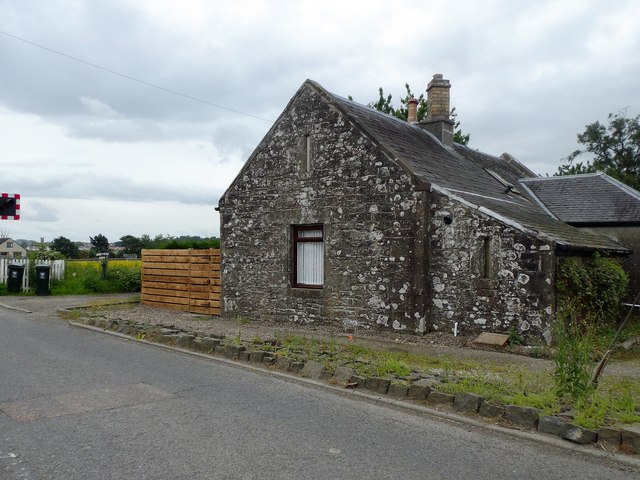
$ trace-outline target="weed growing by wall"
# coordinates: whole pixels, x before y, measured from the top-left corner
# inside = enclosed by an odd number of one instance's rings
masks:
[[[590,383],[595,368],[596,354],[601,347],[601,331],[616,323],[619,317],[623,300],[627,293],[628,277],[618,262],[597,253],[590,260],[574,257],[563,260],[559,267],[558,289],[559,295],[559,305],[558,320],[555,336],[555,349],[552,357],[555,365],[553,376],[558,398],[571,398],[577,407],[587,410],[594,407],[592,403],[595,386]]]
[[[594,327],[571,318],[567,319],[559,314],[555,338],[556,342],[555,349],[552,356],[555,366],[553,374],[556,390],[556,395],[560,398],[568,396],[578,402],[588,397],[594,392],[590,382],[594,369],[592,356],[595,336]],[[570,316],[569,312],[564,314]]]

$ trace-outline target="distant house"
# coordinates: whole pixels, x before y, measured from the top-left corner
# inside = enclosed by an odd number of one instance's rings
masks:
[[[416,102],[409,102],[409,122],[403,121],[329,92],[314,81],[305,81],[219,201],[221,224],[222,273],[221,290],[222,315],[287,322],[329,322],[348,328],[376,328],[419,333],[434,331],[473,333],[484,331],[519,331],[522,335],[550,340],[555,310],[556,265],[560,257],[598,251],[625,256],[629,251],[606,235],[572,226],[550,214],[517,180],[535,175],[507,153],[496,157],[453,142],[453,122],[450,118],[449,81],[436,74],[427,89],[429,109],[426,122],[416,122]]]
[[[0,258],[21,258],[26,257],[27,250],[11,238],[0,238]]]
[[[622,264],[630,278],[630,293],[634,298],[640,290],[640,192],[601,172],[597,173],[555,177],[523,179],[521,182],[539,203],[551,216],[573,226],[606,235],[633,252]]]

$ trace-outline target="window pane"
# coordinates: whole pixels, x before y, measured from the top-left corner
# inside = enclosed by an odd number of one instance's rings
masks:
[[[296,278],[298,284],[307,285],[323,285],[323,242],[301,242],[297,244],[297,265]],[[316,231],[314,236],[321,235],[323,231],[320,230]],[[299,231],[300,234],[305,231]]]
[[[311,230],[305,229],[299,229],[301,230],[297,230],[297,237],[300,238],[322,238],[322,229],[315,229]]]

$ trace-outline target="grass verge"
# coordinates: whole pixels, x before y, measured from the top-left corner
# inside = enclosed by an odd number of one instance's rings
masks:
[[[592,429],[611,424],[640,422],[640,383],[637,379],[605,375],[601,380],[596,393],[588,398],[574,400],[558,395],[551,370],[536,370],[525,365],[501,364],[497,362],[462,359],[451,356],[439,356],[374,349],[354,341],[346,344],[332,339],[325,340],[311,339],[296,334],[280,334],[274,339],[263,339],[257,336],[250,339],[243,338],[241,328],[243,322],[238,322],[238,329],[236,333],[225,338],[223,342],[228,345],[244,346],[248,351],[265,351],[279,357],[286,357],[295,362],[314,360],[323,364],[327,370],[332,371],[341,366],[352,368],[357,375],[388,378],[394,381],[409,384],[422,378],[433,378],[433,388],[446,393],[455,394],[461,392],[475,393],[491,404],[528,406],[537,408],[547,415],[556,414],[562,412],[571,416],[575,424]],[[76,321],[92,316],[105,318],[105,308],[119,310],[124,306],[113,306],[79,310],[80,314],[73,314]],[[208,319],[199,315],[198,320]]]
[[[452,394],[463,392],[473,393],[482,396],[487,402],[495,404],[527,406],[541,409],[543,414],[572,413],[575,423],[586,428],[598,428],[608,424],[640,422],[640,382],[634,379],[606,376],[601,380],[597,393],[592,397],[578,402],[557,396],[552,374],[548,371],[536,371],[526,367],[507,366],[484,361],[463,360],[448,356],[440,357],[400,352],[379,351],[355,343],[347,345],[339,344],[334,341],[323,341],[292,335],[279,337],[276,345],[266,344],[258,345],[253,341],[252,346],[297,360],[310,359],[323,362],[330,371],[339,365],[352,367],[358,375],[383,377],[408,383],[424,374],[430,375],[440,380],[435,389]]]

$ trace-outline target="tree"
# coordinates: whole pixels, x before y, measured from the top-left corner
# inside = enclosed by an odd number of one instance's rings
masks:
[[[101,234],[99,234],[94,237],[90,237],[90,242],[93,246],[93,250],[95,250],[95,253],[109,253],[109,243],[108,238]]]
[[[368,106],[384,113],[395,116],[395,117],[406,121],[408,118],[408,100],[415,97],[412,92],[408,83],[405,84],[406,92],[405,97],[400,99],[401,104],[398,109],[393,106],[391,93],[386,96],[382,87],[379,88],[379,97],[377,101],[368,103]],[[460,128],[460,122],[457,118],[455,106],[450,112],[450,116],[454,123],[454,142],[464,145],[468,145],[470,138],[470,134],[463,134]],[[421,121],[426,118],[428,107],[428,103],[423,93],[418,97],[417,116],[417,120]],[[351,96],[348,98],[352,100]]]
[[[30,261],[33,267],[35,263],[37,261],[58,260],[63,258],[63,255],[59,252],[51,249],[44,243],[37,243],[37,250],[28,252],[28,257]]]
[[[124,248],[124,253],[129,254],[134,254],[140,256],[141,252],[141,249],[145,247],[143,240],[139,238],[132,235],[126,235],[122,237],[121,236],[119,244]]]
[[[585,131],[577,136],[578,142],[585,148],[576,150],[564,159],[564,164],[559,167],[556,175],[567,175],[602,171],[636,189],[640,189],[640,115],[629,119],[625,109],[621,113],[608,115],[608,125],[603,125],[598,121],[585,126]],[[584,163],[575,160],[584,153],[589,153],[593,155],[593,159]]]
[[[62,254],[67,258],[76,258],[78,255],[78,249],[77,245],[67,238],[63,236],[61,236],[54,239],[50,244],[50,248]]]

